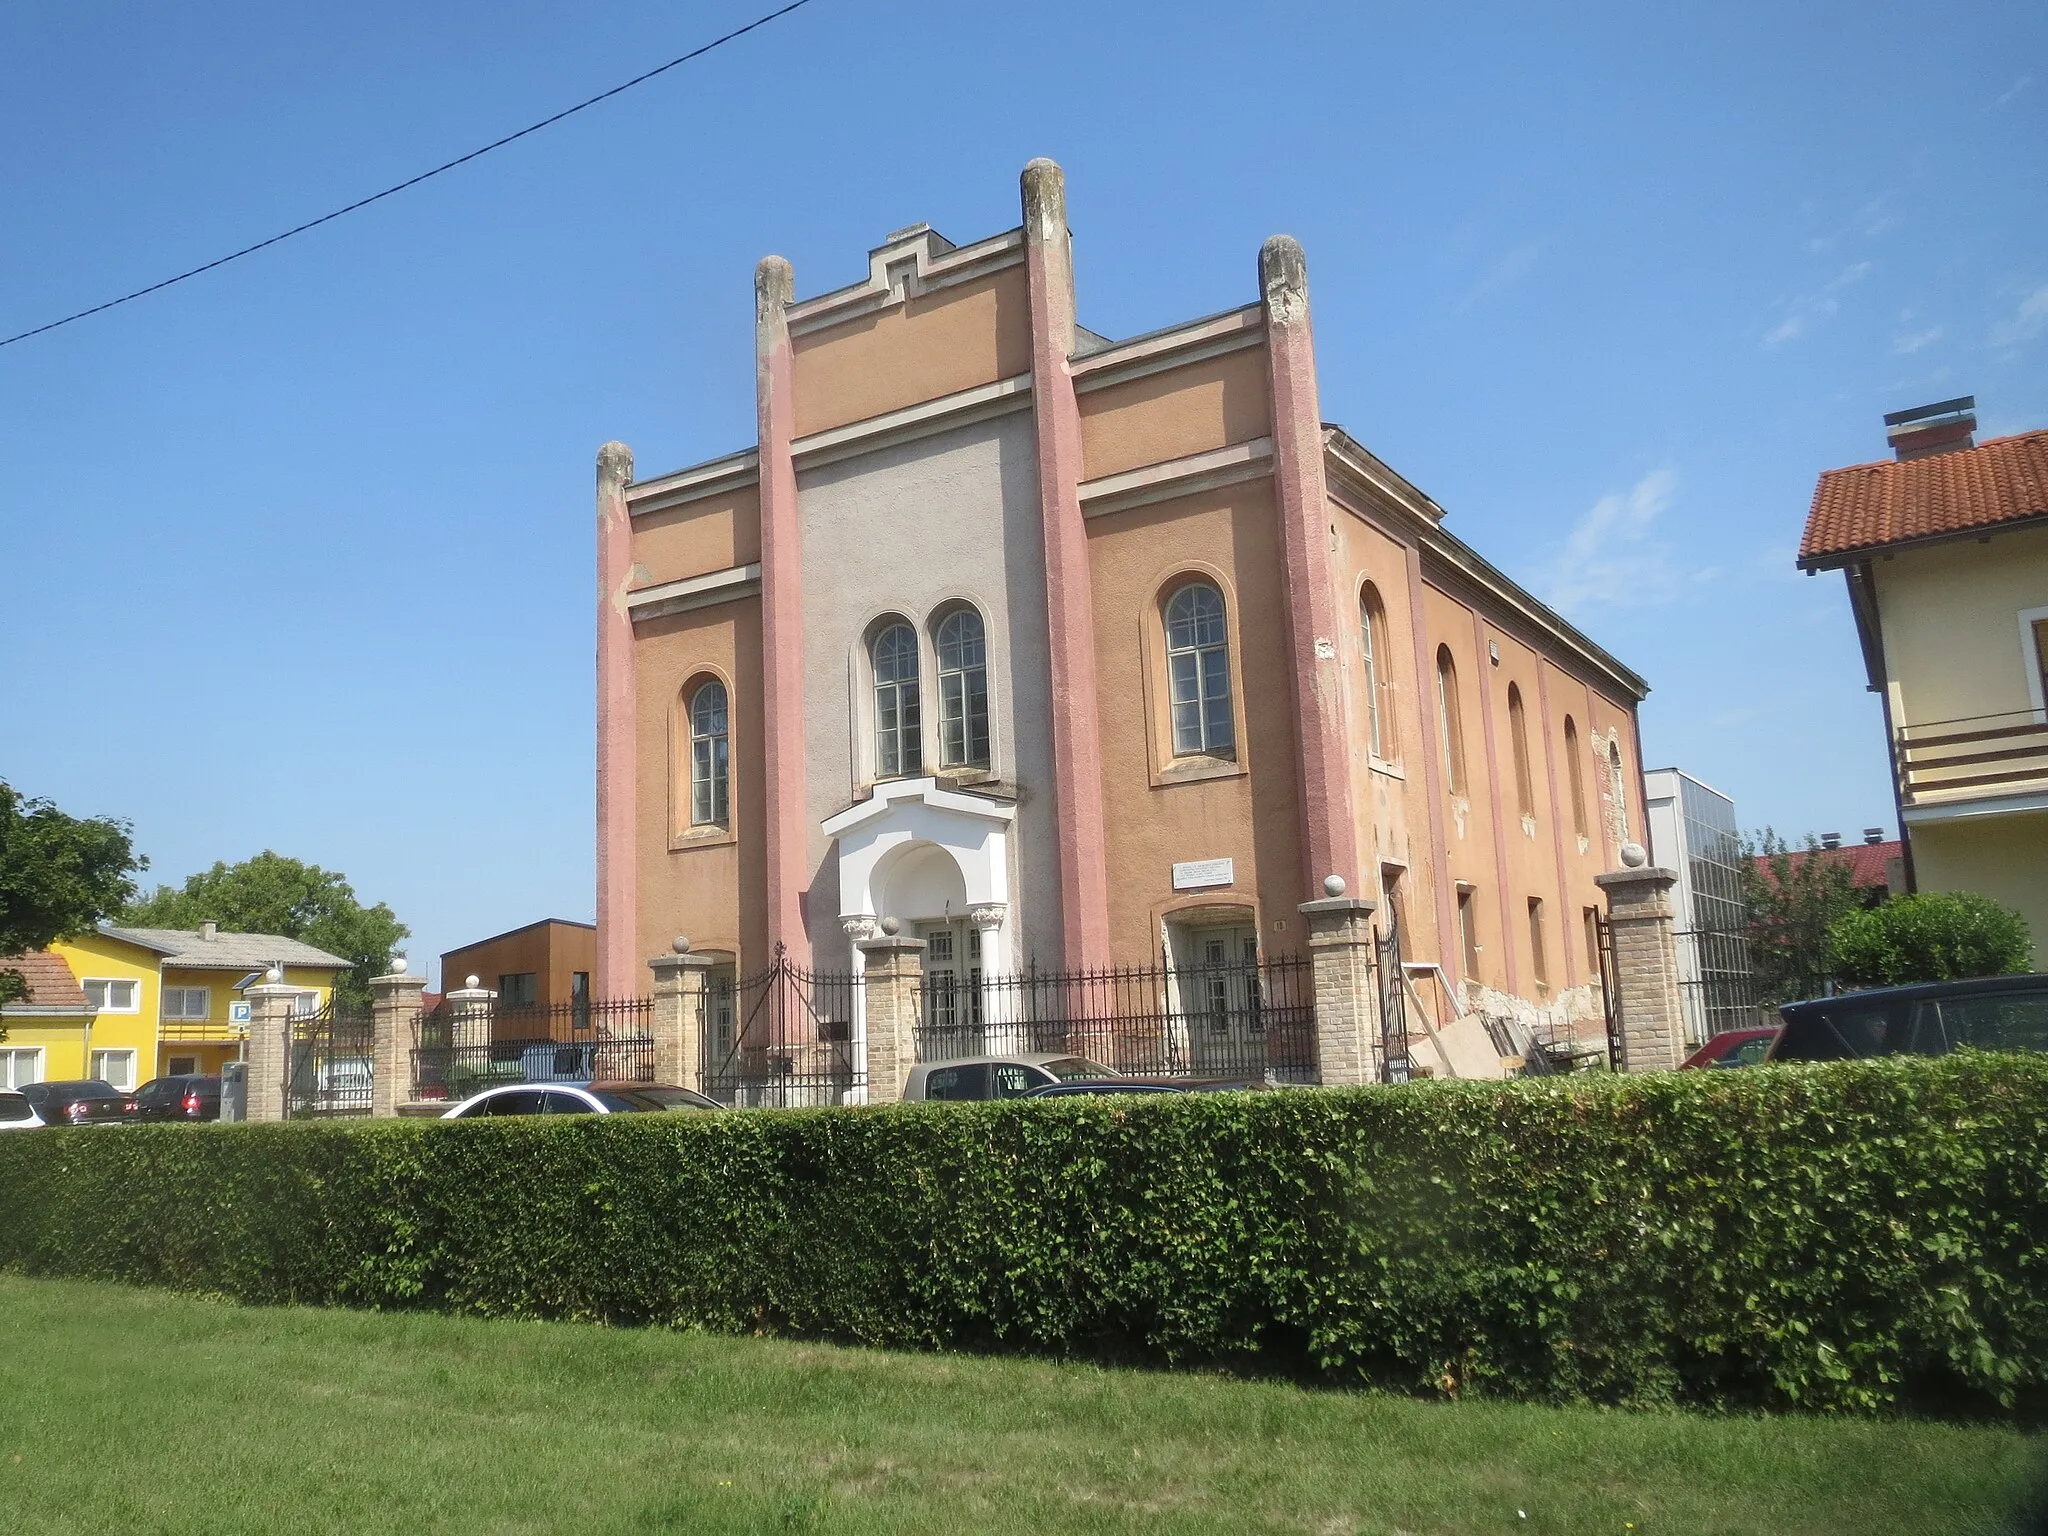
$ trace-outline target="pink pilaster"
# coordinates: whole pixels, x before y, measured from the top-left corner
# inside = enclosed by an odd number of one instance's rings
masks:
[[[1273,236],[1261,248],[1260,273],[1266,316],[1274,450],[1274,477],[1283,538],[1292,666],[1298,724],[1305,895],[1317,895],[1326,876],[1339,875],[1354,888],[1362,888],[1349,761],[1346,693],[1339,655],[1321,421],[1304,252],[1290,236]]]
[[[1457,938],[1454,891],[1449,866],[1445,770],[1442,755],[1434,656],[1426,615],[1426,589],[1421,570],[1419,550],[1412,543],[1404,549],[1410,611],[1418,709],[1430,842],[1430,865],[1437,925],[1437,955],[1445,975],[1462,979],[1462,954]]]
[[[794,415],[792,354],[786,313],[793,300],[793,270],[785,259],[772,255],[761,260],[756,271],[757,414],[758,418],[763,670],[763,737],[765,752],[765,879],[769,941],[785,945],[793,962],[808,967],[811,951],[803,910],[807,857],[803,699],[801,580],[797,491],[792,452]]]
[[[637,827],[635,674],[632,623],[626,600],[632,569],[631,528],[625,493],[633,472],[633,455],[625,443],[609,442],[598,451],[596,492],[598,581],[597,626],[597,876],[598,992],[601,997],[626,997],[639,991],[641,963],[637,958]]]
[[[1557,768],[1556,733],[1553,729],[1548,686],[1548,665],[1538,661],[1539,707],[1550,820],[1557,881],[1557,921],[1553,929],[1560,941],[1566,988],[1577,987],[1579,981],[1575,923],[1578,915],[1573,909],[1568,878],[1564,836],[1564,820],[1561,814],[1561,789]]]
[[[1502,785],[1497,746],[1495,677],[1484,621],[1475,608],[1473,613],[1474,651],[1480,681],[1490,823],[1493,830],[1493,844],[1502,959],[1502,980],[1505,991],[1519,995],[1519,978],[1507,842],[1511,827],[1505,816]],[[1512,830],[1520,833],[1519,813]]]
[[[1021,178],[1033,354],[1033,400],[1046,574],[1051,727],[1062,915],[1063,963],[1070,969],[1101,969],[1110,964],[1106,834],[1102,795],[1102,758],[1089,549],[1077,490],[1083,474],[1080,420],[1070,368],[1076,321],[1071,245],[1065,210],[1063,172],[1047,158],[1029,163]]]

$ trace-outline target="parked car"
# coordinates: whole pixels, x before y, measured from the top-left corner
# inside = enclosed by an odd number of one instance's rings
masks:
[[[25,1085],[20,1090],[47,1126],[131,1123],[136,1113],[135,1096],[116,1089],[104,1080],[66,1080]]]
[[[1997,1051],[2048,1052],[2048,975],[2039,973],[1874,989],[1785,1004],[1779,1010],[1785,1025],[1767,1059],[1773,1062],[1834,1060],[1896,1054],[1945,1055],[1960,1047]]]
[[[5,1090],[0,1092],[0,1131],[6,1131],[42,1128],[45,1124],[25,1094],[17,1091]]]
[[[137,1107],[136,1119],[143,1121],[212,1121],[220,1119],[222,1078],[217,1075],[183,1074],[152,1079],[134,1094]]]
[[[1726,1031],[1716,1034],[1681,1064],[1681,1068],[1738,1067],[1762,1064],[1780,1032],[1781,1026],[1761,1026]]]
[[[919,1064],[910,1069],[903,1095],[904,1101],[966,1101],[1020,1098],[1039,1088],[1070,1080],[1103,1080],[1121,1076],[1112,1069],[1080,1057],[1062,1053],[1041,1052],[978,1057]]]
[[[1079,1078],[1042,1086],[1030,1091],[1026,1096],[1033,1099],[1104,1095],[1133,1095],[1262,1090],[1268,1086],[1262,1079],[1195,1078],[1116,1076],[1097,1078]]]
[[[504,1085],[484,1090],[445,1112],[440,1118],[449,1119],[516,1115],[607,1114],[683,1111],[716,1111],[724,1108],[717,1101],[690,1089],[664,1085],[595,1083],[591,1084]]]

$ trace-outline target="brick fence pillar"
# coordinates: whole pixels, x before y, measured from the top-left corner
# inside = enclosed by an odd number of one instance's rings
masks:
[[[1611,1003],[1620,1010],[1622,1059],[1616,1069],[1641,1072],[1676,1068],[1686,1056],[1671,890],[1678,878],[1674,870],[1634,867],[1595,876],[1596,883],[1607,893],[1618,997]],[[1637,844],[1625,845],[1623,859],[1646,857]]]
[[[420,1011],[426,977],[407,974],[404,958],[395,960],[391,972],[371,979],[372,1007],[372,1072],[371,1115],[376,1118],[396,1117],[399,1104],[412,1096],[411,1050],[414,1024]]]
[[[1299,906],[1305,924],[1313,982],[1318,1078],[1323,1086],[1354,1086],[1379,1080],[1379,1007],[1373,975],[1373,901],[1343,896],[1343,878],[1331,875],[1325,882],[1329,897]]]
[[[292,1047],[292,1015],[302,989],[282,984],[280,972],[274,967],[267,972],[265,981],[248,988],[244,995],[250,1006],[251,1016],[246,1056],[246,1119],[252,1122],[285,1120],[289,1102]]]
[[[691,953],[687,937],[675,938],[671,952],[648,961],[653,974],[652,1038],[654,1079],[659,1084],[703,1091],[703,1052],[707,1024],[710,973],[717,960],[712,954]]]
[[[898,934],[898,919],[884,918],[880,937],[858,941],[864,964],[867,1082],[868,1104],[896,1103],[901,1099],[907,1073],[915,1061],[915,1031],[920,1000],[925,941]]]

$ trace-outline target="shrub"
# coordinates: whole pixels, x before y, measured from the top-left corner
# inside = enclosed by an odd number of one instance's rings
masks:
[[[0,1266],[205,1290],[256,1303],[309,1302],[795,1334],[878,1345],[1006,1350],[1247,1370],[1437,1394],[1868,1411],[1967,1402],[2025,1414],[2043,1406],[2048,1347],[2048,1058],[1971,1055],[1651,1076],[1114,1100],[671,1116],[66,1130],[0,1136]]]
[[[1834,920],[1828,930],[1837,978],[1854,987],[1942,981],[2025,972],[2030,967],[2031,943],[2027,925],[2020,913],[1978,894],[1937,892],[1895,898],[1871,910],[1847,912]]]

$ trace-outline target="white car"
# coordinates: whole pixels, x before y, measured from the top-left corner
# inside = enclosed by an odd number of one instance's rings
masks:
[[[445,1112],[440,1118],[450,1119],[508,1115],[609,1114],[681,1111],[716,1111],[725,1107],[705,1095],[685,1088],[650,1084],[609,1084],[528,1083],[499,1086],[482,1091]]]
[[[28,1098],[21,1093],[9,1090],[0,1090],[0,1131],[23,1130],[43,1127],[45,1123],[38,1114]]]

